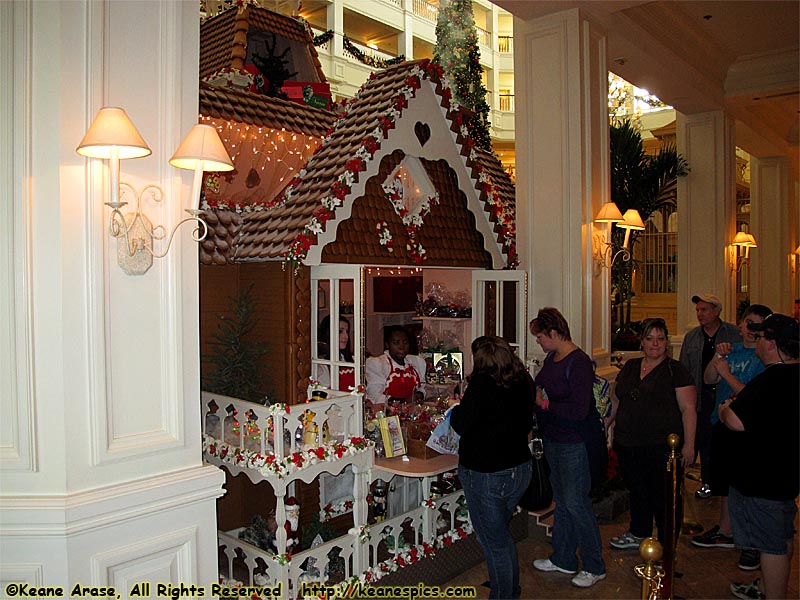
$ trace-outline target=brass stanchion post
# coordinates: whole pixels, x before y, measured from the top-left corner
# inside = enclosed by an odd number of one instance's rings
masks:
[[[664,573],[656,564],[662,557],[663,550],[661,545],[656,538],[649,537],[643,540],[640,544],[639,548],[640,556],[645,560],[645,564],[641,565],[637,565],[634,569],[637,575],[642,581],[642,585],[641,600],[661,600],[662,580]]]
[[[676,524],[677,520],[678,480],[678,454],[676,450],[680,442],[680,436],[676,434],[670,434],[666,440],[670,449],[666,464],[665,481],[666,492],[665,497],[665,513],[663,539],[665,540],[664,557],[663,564],[664,572],[663,598],[672,600],[673,596],[674,570],[676,556],[677,542]]]

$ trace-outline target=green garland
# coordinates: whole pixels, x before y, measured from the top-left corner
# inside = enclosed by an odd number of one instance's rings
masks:
[[[370,55],[367,55],[354,45],[346,35],[343,35],[343,48],[357,60],[363,64],[376,68],[385,68],[389,66],[398,64],[405,61],[405,56],[401,55],[395,58],[389,59],[380,59]]]
[[[405,56],[401,55],[392,59],[381,59],[366,54],[353,44],[347,35],[343,35],[343,48],[354,58],[363,64],[367,65],[374,68],[385,68],[389,66],[398,64],[405,61]],[[315,47],[323,45],[329,42],[335,34],[333,30],[329,30],[312,38],[312,42]]]
[[[317,47],[325,44],[333,38],[334,34],[333,30],[329,30],[325,32],[314,37],[312,41],[313,45]]]

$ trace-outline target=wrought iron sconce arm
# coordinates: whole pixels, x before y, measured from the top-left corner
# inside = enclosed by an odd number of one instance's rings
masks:
[[[121,159],[149,156],[152,152],[122,108],[106,107],[100,110],[76,151],[84,156],[109,160],[110,188],[110,200],[104,203],[111,208],[109,223],[109,235],[117,240],[117,258],[120,266],[128,275],[144,275],[152,265],[154,258],[162,258],[167,255],[177,230],[185,223],[194,221],[198,224],[191,234],[195,242],[203,241],[208,233],[208,227],[202,217],[203,211],[198,209],[201,186],[204,171],[229,171],[235,168],[216,130],[208,125],[195,125],[177,149],[169,162],[175,167],[194,171],[190,208],[185,209],[189,216],[178,222],[169,234],[162,225],[154,226],[142,211],[142,199],[147,198],[160,203],[164,195],[161,188],[150,183],[139,192],[130,185],[119,181],[119,164]],[[135,200],[135,211],[123,213],[121,209],[129,203],[125,199],[130,196]],[[162,251],[158,252],[153,249],[153,239],[166,241]]]

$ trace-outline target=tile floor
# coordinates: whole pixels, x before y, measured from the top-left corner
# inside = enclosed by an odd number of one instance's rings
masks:
[[[532,536],[518,543],[523,598],[552,599],[641,598],[641,582],[633,571],[634,566],[643,562],[637,550],[613,550],[608,544],[609,539],[627,529],[629,516],[625,513],[612,521],[600,521],[601,536],[604,542],[604,556],[607,566],[607,578],[587,590],[571,585],[569,575],[556,573],[543,573],[535,570],[532,565],[534,558],[548,558],[552,547],[541,534]],[[703,549],[691,545],[689,536],[682,536],[678,545],[678,570],[683,572],[683,577],[675,580],[674,597],[697,599],[733,599],[728,587],[731,581],[749,582],[760,575],[760,571],[742,571],[737,568],[739,551],[734,549]],[[699,523],[706,528],[718,523],[719,499],[698,500],[693,496],[699,485],[696,481],[686,480],[685,521]],[[478,598],[488,598],[489,589],[480,585],[488,578],[484,562],[445,584],[475,586]],[[798,538],[795,534],[795,546],[788,598],[800,598]]]

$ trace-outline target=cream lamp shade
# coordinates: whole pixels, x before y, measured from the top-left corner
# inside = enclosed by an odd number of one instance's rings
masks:
[[[184,139],[168,163],[177,168],[195,170],[199,167],[201,171],[230,171],[235,168],[214,126],[204,124],[195,124]]]
[[[604,203],[594,220],[597,223],[614,223],[623,221],[623,216],[614,202],[607,202]]]
[[[146,143],[123,109],[116,107],[105,107],[100,109],[76,150],[78,154],[92,158],[111,159],[116,152],[116,158],[125,159],[144,157],[151,154],[151,150]]]
[[[735,236],[732,242],[732,245],[739,246],[745,246],[749,245],[748,234],[742,231],[738,231]]]
[[[747,233],[747,243],[746,245],[750,247],[758,247],[758,246],[755,239],[753,235],[749,233]]]
[[[645,226],[638,211],[634,209],[629,209],[624,213],[622,222],[617,223],[617,226],[621,228],[636,230],[645,230]]]

